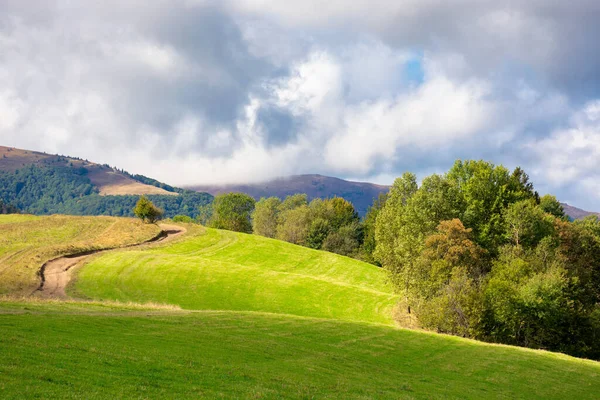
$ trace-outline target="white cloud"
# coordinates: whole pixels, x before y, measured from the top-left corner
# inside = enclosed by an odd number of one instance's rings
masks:
[[[450,3],[437,0],[278,1],[274,0],[214,1],[210,0],[140,1],[73,2],[58,0],[34,7],[26,2],[11,1],[0,4],[0,144],[68,154],[110,164],[176,184],[261,180],[290,173],[322,173],[382,181],[409,169],[422,174],[447,168],[449,160],[460,157],[487,158],[496,163],[520,164],[534,172],[535,182],[570,198],[597,190],[600,127],[598,99],[600,58],[598,48],[600,2],[588,0],[574,2],[465,0]],[[574,112],[573,104],[587,104]]]
[[[415,88],[408,88],[404,93],[394,96],[382,94],[369,101],[368,87],[383,88],[394,83],[402,73],[402,62],[411,59],[402,54],[395,54],[386,58],[395,60],[397,70],[384,74],[364,74],[357,73],[365,62],[374,54],[376,62],[382,50],[376,46],[372,47],[370,52],[361,45],[351,51],[345,52],[337,59],[323,52],[316,52],[294,68],[290,77],[278,81],[273,90],[278,106],[287,108],[292,114],[308,121],[302,135],[312,138],[317,149],[323,148],[324,162],[332,169],[340,173],[365,175],[371,173],[375,162],[380,159],[392,159],[406,147],[413,146],[425,150],[433,146],[464,139],[481,131],[493,112],[493,106],[484,99],[489,90],[488,85],[481,81],[454,82],[442,74],[439,68],[429,71],[425,83]],[[352,102],[354,97],[347,94],[356,92],[364,94],[360,98],[367,99],[357,103]],[[386,48],[384,53],[392,51]]]
[[[528,143],[527,147],[537,156],[536,160],[540,167],[536,169],[537,175],[545,181],[557,187],[579,183],[587,194],[593,196],[596,200],[600,200],[600,188],[598,184],[600,180],[600,99],[589,102],[572,116],[570,126],[564,129],[559,129],[555,131],[548,137],[538,141]]]

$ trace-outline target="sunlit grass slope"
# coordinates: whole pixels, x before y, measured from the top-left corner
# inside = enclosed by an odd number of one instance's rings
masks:
[[[155,225],[143,224],[133,219],[108,217],[83,217],[61,216],[38,217],[27,215],[0,215],[0,294],[29,294],[39,286],[38,272],[42,264],[50,259],[63,255],[98,249],[118,247],[138,243],[155,237],[161,230]]]
[[[0,399],[42,398],[81,398],[90,399],[123,398],[200,398],[321,399],[597,399],[600,392],[600,364],[551,353],[480,343],[459,338],[398,329],[388,326],[259,313],[212,311],[198,312],[149,310],[111,305],[43,304],[0,303]]]
[[[385,282],[385,273],[375,266],[352,259],[258,236],[211,229],[198,233],[190,233],[187,239],[151,249],[113,252],[94,259],[81,270],[72,293],[76,296],[98,299],[175,304],[187,309],[258,311],[371,322],[392,323],[392,309],[397,299]]]

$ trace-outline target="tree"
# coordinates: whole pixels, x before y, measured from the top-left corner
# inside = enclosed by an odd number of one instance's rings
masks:
[[[277,232],[277,227],[281,203],[280,199],[276,197],[265,198],[263,197],[255,204],[255,208],[252,215],[253,229],[254,233],[265,237],[274,238]]]
[[[376,244],[375,232],[377,216],[385,204],[387,197],[387,193],[381,193],[378,198],[374,200],[373,205],[369,207],[363,221],[364,238],[362,249],[364,260],[370,263],[381,266],[381,263],[375,259],[374,255]]]
[[[561,258],[553,254],[543,266],[533,262],[537,253],[529,253],[517,246],[508,246],[503,249],[499,258],[494,264],[485,291],[485,300],[487,317],[484,321],[486,333],[492,341],[537,348],[549,348],[565,351],[577,336],[580,336],[579,329],[585,325],[577,301],[571,292],[568,275]],[[565,329],[570,326],[576,329]]]
[[[376,237],[377,243],[375,255],[381,260],[383,266],[389,273],[391,280],[395,285],[398,291],[403,293],[407,302],[410,300],[410,293],[416,282],[416,262],[424,247],[426,237],[434,232],[440,221],[455,218],[459,213],[459,208],[456,202],[461,199],[456,195],[456,188],[441,175],[432,175],[424,179],[420,188],[416,187],[416,177],[411,174],[405,174],[392,188],[385,206],[378,217],[376,224]],[[410,303],[407,303],[408,309],[410,311]]]
[[[353,221],[329,233],[322,243],[322,249],[328,251],[347,256],[354,256],[360,247],[363,233],[361,224],[357,221]]]
[[[539,206],[543,211],[556,217],[564,220],[568,219],[564,211],[564,209],[560,202],[556,198],[556,197],[548,194],[541,197]]]
[[[315,199],[310,202],[309,207],[309,228],[307,233],[306,246],[317,249],[323,249],[339,253],[342,250],[337,250],[330,239],[330,244],[327,249],[323,245],[328,236],[337,233],[346,226],[358,225],[359,221],[358,214],[351,203],[342,198],[335,197],[328,199]],[[361,235],[359,241],[347,241],[346,245],[353,243],[356,247],[360,246],[362,239]],[[343,250],[343,254],[355,253],[356,249],[349,250],[347,249]],[[354,228],[347,228],[345,235]]]
[[[277,228],[277,239],[300,245],[306,245],[306,240],[310,224],[310,208],[305,204],[298,207],[281,212],[280,217],[280,222]]]
[[[318,217],[311,220],[308,228],[306,240],[306,246],[315,249],[322,249],[323,243],[330,233],[331,229],[330,221],[320,217]]]
[[[509,205],[504,214],[505,223],[506,223],[507,234],[516,246],[522,245],[529,248],[533,248],[545,237],[553,234],[553,221],[554,217],[550,216],[543,211],[541,207],[537,206],[531,198],[530,200],[523,200]]]
[[[445,176],[457,189],[462,202],[461,212],[457,217],[461,219],[465,226],[473,229],[475,241],[492,255],[498,251],[499,247],[506,243],[505,226],[503,219],[503,211],[511,204],[521,200],[532,199],[536,201],[538,196],[524,171],[517,167],[512,174],[505,168],[485,161],[464,161],[458,160]]]
[[[477,329],[477,321],[481,313],[480,289],[479,285],[485,268],[482,267],[484,250],[471,240],[472,230],[464,227],[459,218],[441,222],[434,233],[427,237],[423,251],[415,264],[416,281],[412,293],[415,298],[416,311],[422,326],[436,331],[464,336],[472,336]]]
[[[143,194],[139,199],[133,211],[135,215],[143,221],[147,223],[154,223],[162,217],[163,211],[157,207]]]
[[[338,229],[343,226],[349,224],[359,221],[359,217],[353,205],[348,201],[340,197],[334,197],[325,201],[331,210],[331,214],[328,218],[333,229]]]
[[[209,224],[213,214],[213,205],[214,204],[210,203],[209,204],[205,204],[198,207],[198,211],[197,220],[199,224],[206,226]]]
[[[283,212],[294,209],[300,207],[304,205],[308,205],[307,194],[298,194],[290,195],[285,198],[279,207],[279,212]]]
[[[251,215],[254,209],[255,201],[251,196],[243,193],[228,193],[216,196],[213,203],[213,213],[209,225],[214,228],[247,233],[252,233],[252,228]]]
[[[0,198],[0,214],[18,214],[19,212],[18,208],[15,207],[9,204],[5,204]]]
[[[374,255],[390,273],[392,279],[400,273],[404,267],[405,249],[401,249],[397,244],[398,236],[404,225],[404,217],[406,206],[410,198],[415,194],[418,189],[415,175],[407,172],[402,175],[402,177],[396,179],[389,192],[386,203],[379,213],[376,222],[375,227],[376,247]]]

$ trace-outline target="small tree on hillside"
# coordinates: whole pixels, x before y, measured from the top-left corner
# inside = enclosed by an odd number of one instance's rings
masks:
[[[163,211],[159,208],[154,205],[146,196],[142,195],[138,201],[133,211],[136,217],[147,223],[154,223],[162,217]]]

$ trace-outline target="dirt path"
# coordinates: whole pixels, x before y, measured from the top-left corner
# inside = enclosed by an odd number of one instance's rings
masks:
[[[65,299],[69,297],[66,294],[65,290],[72,277],[74,269],[73,267],[81,265],[89,256],[109,251],[115,249],[107,249],[103,250],[91,251],[83,254],[79,254],[60,257],[49,261],[44,264],[40,270],[41,282],[40,287],[31,295],[47,298],[54,298]],[[186,229],[180,226],[165,224],[160,224],[161,234],[152,240],[139,244],[122,247],[120,248],[134,248],[156,243],[169,241],[185,233]]]

